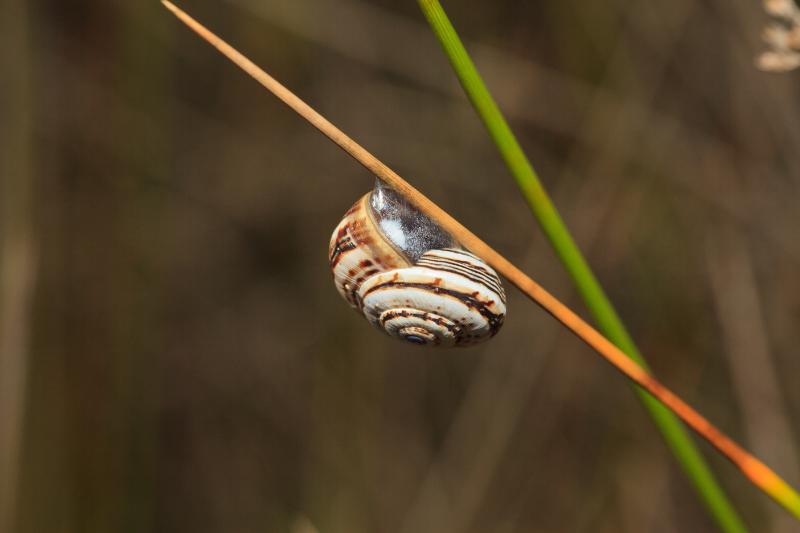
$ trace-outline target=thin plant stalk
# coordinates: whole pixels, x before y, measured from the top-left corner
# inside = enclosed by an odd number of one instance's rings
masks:
[[[433,31],[440,42],[466,94],[485,125],[533,213],[602,332],[626,354],[645,369],[647,364],[581,252],[485,84],[438,0],[419,0],[419,4]],[[680,465],[695,487],[703,502],[722,530],[730,532],[746,531],[745,526],[688,434],[674,415],[645,391],[636,386],[636,392]]]
[[[451,63],[462,86],[485,125],[534,214],[596,321],[605,335],[635,361],[647,369],[647,364],[590,268],[552,202],[479,74],[438,0],[419,0],[420,6]],[[637,387],[637,392],[676,458],[694,485],[706,506],[724,531],[744,531],[745,527],[699,452],[675,416],[649,394]]]
[[[421,211],[458,239],[461,244],[484,260],[627,377],[652,394],[737,466],[750,481],[781,503],[800,519],[800,497],[787,483],[768,467],[734,442],[695,410],[653,377],[647,370],[628,357],[615,345],[532,279],[370,153],[258,66],[194,19],[167,0],[160,1],[185,24],[321,132],[366,168],[400,193]]]

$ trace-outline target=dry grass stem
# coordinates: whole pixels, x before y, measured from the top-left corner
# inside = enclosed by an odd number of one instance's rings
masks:
[[[479,256],[626,376],[654,396],[736,465],[750,481],[784,505],[800,518],[800,501],[795,501],[795,492],[776,473],[729,438],[700,414],[627,356],[623,352],[570,309],[514,265],[353,140],[258,66],[184,12],[166,0],[162,0],[163,4],[189,27],[315,127],[370,171],[401,193],[418,208],[452,234],[468,249]]]

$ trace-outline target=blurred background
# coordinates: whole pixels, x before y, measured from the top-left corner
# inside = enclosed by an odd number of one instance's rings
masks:
[[[485,346],[451,351],[425,351],[383,337],[346,306],[333,287],[326,259],[330,233],[348,207],[373,185],[370,175],[152,1],[5,0],[0,15],[0,277],[0,530],[18,532],[574,532],[709,532],[714,526],[627,384],[607,364],[511,287],[508,319],[501,334]],[[767,17],[757,0],[470,1],[444,3],[483,75],[641,349],[663,381],[795,485],[800,484],[797,449],[800,441],[800,225],[800,88],[796,74],[766,74],[753,67]],[[186,0],[178,4],[234,44],[566,302],[587,315],[456,80],[415,2],[382,0]],[[796,531],[797,524],[708,447],[699,445],[752,531]]]

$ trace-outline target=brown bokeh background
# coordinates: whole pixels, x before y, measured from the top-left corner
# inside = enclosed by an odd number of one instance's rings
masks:
[[[329,234],[351,202],[371,187],[371,176],[170,16],[156,1],[77,2],[6,0],[0,13],[0,165],[2,188],[0,339],[0,530],[19,532],[562,532],[712,531],[713,525],[624,379],[512,288],[507,323],[500,335],[480,348],[426,352],[377,334],[340,300],[332,284],[326,258]],[[766,74],[753,68],[766,16],[756,0],[503,1],[444,4],[523,145],[640,347],[661,379],[797,486],[800,421],[800,237],[800,90],[796,74]],[[471,107],[413,0],[186,0],[180,5],[225,37],[583,315],[587,314]],[[798,526],[706,445],[699,445],[752,531],[793,531]]]

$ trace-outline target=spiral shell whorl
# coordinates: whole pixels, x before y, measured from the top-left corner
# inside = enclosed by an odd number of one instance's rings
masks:
[[[449,346],[464,346],[480,342],[495,335],[501,326],[505,316],[505,296],[496,273],[470,252],[454,249],[426,251],[415,266],[376,274],[365,280],[358,290],[364,316],[374,325],[390,334],[421,344]],[[432,335],[421,342],[411,330],[403,330],[404,325],[425,328]],[[391,327],[390,319],[402,326]]]
[[[492,268],[475,255],[456,247],[455,241],[412,207],[392,197],[392,192],[378,186],[375,191],[362,197],[346,214],[332,234],[329,258],[337,289],[346,301],[376,327],[390,335],[416,344],[436,346],[465,346],[486,340],[497,333],[505,317],[505,295],[499,278]],[[421,242],[444,247],[430,250],[414,248],[412,244]],[[398,241],[395,230],[401,227],[405,232]],[[408,220],[417,222],[409,229]],[[380,204],[387,200],[396,204]],[[402,247],[412,242],[410,249]]]

